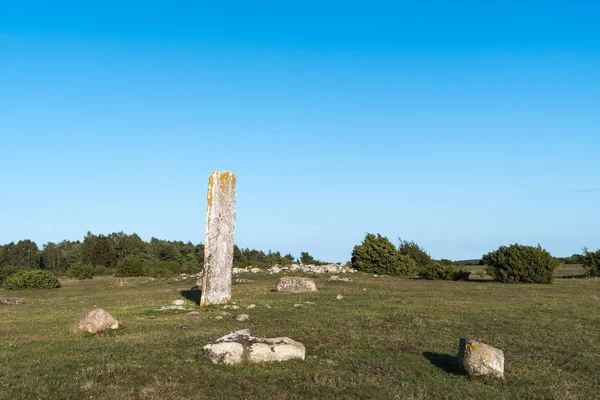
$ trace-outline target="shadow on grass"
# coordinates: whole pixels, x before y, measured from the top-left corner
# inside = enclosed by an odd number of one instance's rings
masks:
[[[196,303],[196,305],[200,305],[201,297],[201,290],[196,286],[195,286],[190,290],[184,290],[180,292],[183,297],[188,300],[192,301]]]
[[[583,279],[590,278],[590,276],[588,275],[583,275],[579,274],[577,275],[558,275],[553,278],[558,279]]]
[[[457,363],[457,357],[444,354],[428,352],[422,352],[423,356],[432,364],[448,373],[458,375],[462,375],[462,372],[459,367]]]

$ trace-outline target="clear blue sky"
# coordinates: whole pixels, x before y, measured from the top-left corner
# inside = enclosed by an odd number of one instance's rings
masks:
[[[214,170],[233,170],[238,176],[236,242],[241,246],[299,254],[306,249],[319,259],[345,261],[366,232],[380,232],[396,243],[398,237],[417,241],[436,258],[470,259],[508,243],[540,244],[557,256],[600,247],[600,7],[596,1],[526,2],[437,2],[243,1],[237,2],[29,1],[0,2],[0,244],[29,237],[38,243],[81,238],[87,233],[136,232],[142,236],[203,242],[208,175]]]

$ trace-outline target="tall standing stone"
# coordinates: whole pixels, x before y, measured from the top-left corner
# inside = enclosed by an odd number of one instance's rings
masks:
[[[210,304],[224,304],[229,302],[231,298],[231,288],[234,240],[235,206],[236,197],[235,192],[236,177],[232,172],[225,171],[221,172],[215,172],[210,176],[207,200],[207,211],[205,245],[205,255],[200,306],[206,306]]]

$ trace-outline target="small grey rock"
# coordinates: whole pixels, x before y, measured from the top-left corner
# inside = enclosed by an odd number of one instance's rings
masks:
[[[236,317],[236,321],[241,322],[242,322],[246,321],[250,319],[250,316],[247,314],[241,314]]]

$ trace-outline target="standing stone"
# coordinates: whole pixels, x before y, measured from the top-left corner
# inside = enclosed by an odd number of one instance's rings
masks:
[[[236,197],[235,192],[236,177],[232,172],[224,171],[222,172],[215,172],[210,176],[207,200],[207,210],[205,244],[205,254],[203,278],[202,283],[201,306],[206,306],[210,304],[227,304],[231,298],[231,288],[234,240],[235,206]]]
[[[459,343],[458,362],[459,366],[469,375],[476,376],[490,375],[502,379],[504,378],[504,354],[502,350],[472,339],[461,338]]]

